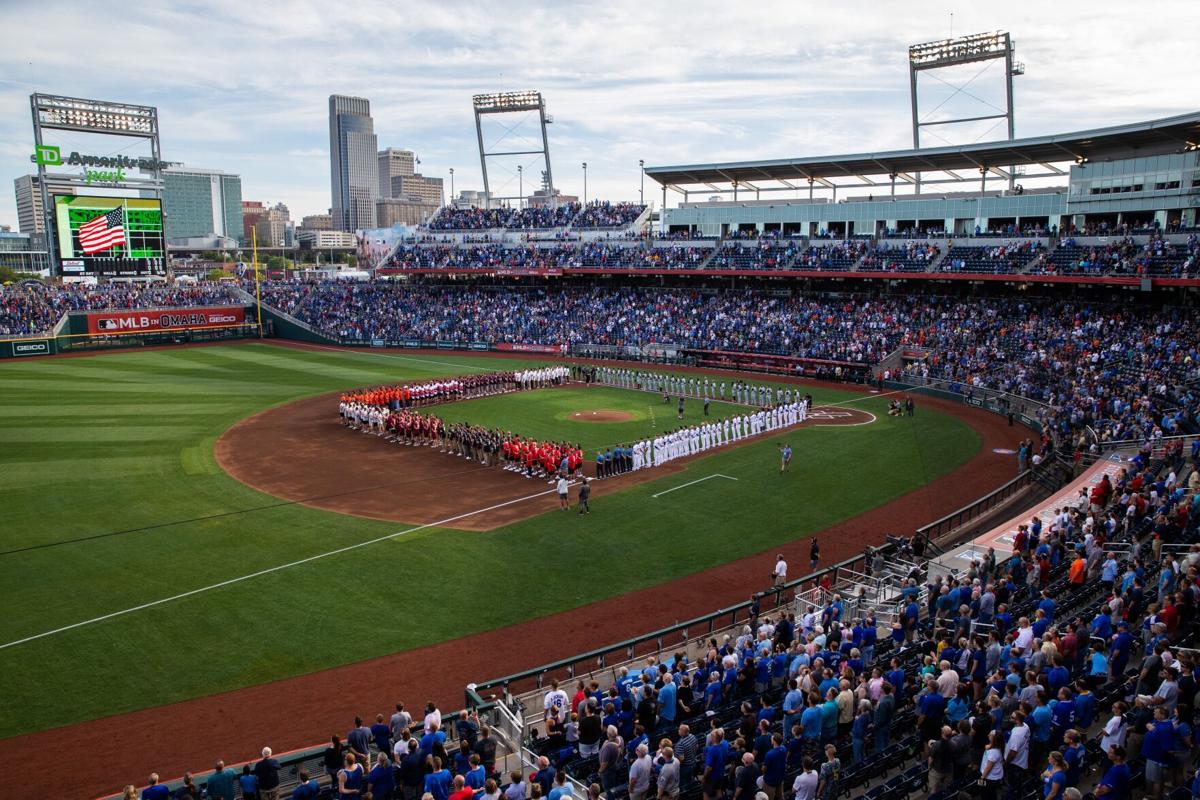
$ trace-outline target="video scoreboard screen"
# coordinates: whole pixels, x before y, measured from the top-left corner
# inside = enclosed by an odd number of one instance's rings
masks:
[[[62,272],[67,275],[76,274],[123,276],[163,273],[167,264],[161,201],[154,199],[58,195],[54,197],[58,252]]]

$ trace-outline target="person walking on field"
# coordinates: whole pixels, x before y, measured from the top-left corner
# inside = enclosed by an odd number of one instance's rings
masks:
[[[776,563],[772,573],[773,586],[778,587],[782,586],[786,583],[787,571],[787,564],[784,558],[783,554],[778,554]]]
[[[579,514],[590,513],[589,499],[590,497],[590,483],[588,477],[583,477],[579,490]]]
[[[790,463],[792,456],[792,450],[789,444],[784,443],[780,448],[781,458],[780,472],[782,473],[786,471]]]
[[[820,549],[819,548],[818,540],[814,537],[811,543],[810,550],[810,555],[811,569],[815,570],[819,562]]]

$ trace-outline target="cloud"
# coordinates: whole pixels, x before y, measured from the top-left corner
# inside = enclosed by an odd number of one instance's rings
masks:
[[[416,149],[424,174],[446,177],[453,166],[456,190],[482,187],[470,98],[473,93],[530,88],[543,91],[556,121],[549,131],[556,184],[566,193],[582,193],[581,162],[587,160],[589,197],[635,198],[640,182],[637,159],[656,165],[868,151],[909,146],[911,139],[908,100],[907,45],[950,35],[948,6],[922,0],[899,7],[862,0],[831,3],[769,0],[749,6],[725,2],[506,2],[501,10],[484,0],[360,0],[331,23],[328,4],[317,0],[264,0],[249,7],[238,0],[138,3],[136,15],[93,15],[81,0],[7,0],[0,46],[0,178],[26,174],[31,137],[27,95],[34,90],[157,105],[162,123],[164,158],[242,174],[244,196],[285,202],[296,217],[325,210],[329,203],[327,96],[336,92],[369,97],[380,145]],[[1016,80],[1017,134],[1034,135],[1127,122],[1190,111],[1196,6],[1190,1],[1127,3],[1099,0],[1064,23],[1048,23],[1043,5],[960,0],[954,4],[953,32],[1011,29],[1027,73]],[[0,223],[16,223],[12,193],[1,191]],[[982,76],[970,89],[995,101]],[[953,90],[930,91],[931,107]]]

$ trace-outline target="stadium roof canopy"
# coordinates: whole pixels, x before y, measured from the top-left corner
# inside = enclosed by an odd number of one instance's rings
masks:
[[[1064,134],[954,146],[832,156],[820,156],[786,159],[674,166],[646,166],[645,174],[665,187],[707,187],[715,190],[719,184],[735,184],[754,191],[759,182],[783,183],[785,189],[797,189],[796,181],[827,186],[885,186],[892,176],[912,184],[917,173],[941,172],[957,180],[977,179],[982,170],[1008,178],[1013,166],[1040,165],[1048,171],[1031,178],[1065,174],[1065,170],[1052,166],[1066,162],[1085,163],[1175,153],[1200,146],[1200,112],[1193,113],[1144,122]],[[882,180],[872,180],[870,176],[884,176]]]

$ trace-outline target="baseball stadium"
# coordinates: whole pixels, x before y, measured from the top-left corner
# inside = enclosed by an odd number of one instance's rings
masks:
[[[0,757],[10,766],[0,797],[373,798],[377,800],[719,800],[1097,797],[1195,798],[1200,536],[1200,111],[1076,130],[1019,138],[1012,134],[1013,40],[1000,33],[941,40],[909,49],[916,134],[916,80],[926,70],[999,60],[1008,76],[1007,139],[867,153],[677,164],[666,151],[643,164],[646,188],[637,199],[443,203],[416,226],[358,229],[354,274],[266,269],[253,249],[238,272],[185,280],[169,266],[151,162],[139,200],[60,194],[45,214],[59,245],[50,275],[0,288],[0,592],[9,615],[0,621]],[[36,137],[110,123],[64,121],[87,100],[34,94]],[[546,114],[538,92],[474,96],[475,116],[499,110]]]

